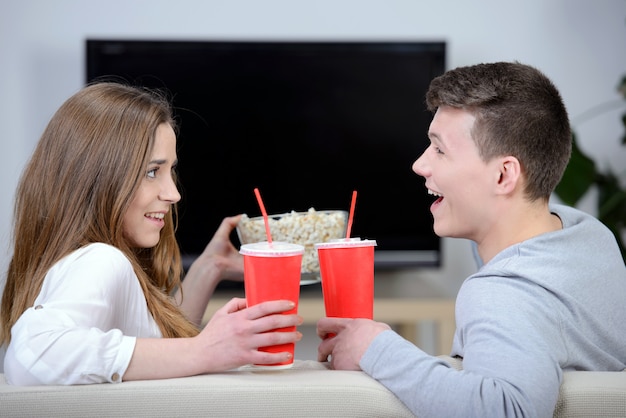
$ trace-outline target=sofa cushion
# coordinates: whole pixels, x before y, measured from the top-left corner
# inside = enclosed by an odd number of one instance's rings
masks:
[[[362,372],[346,371],[330,371],[325,364],[314,361],[296,361],[291,369],[276,371],[256,371],[250,367],[230,372],[173,379],[125,382],[117,384],[99,384],[79,386],[49,386],[17,387],[6,384],[4,376],[0,374],[0,416],[15,417],[84,417],[88,416],[115,417],[125,416],[142,417],[176,416],[195,417],[240,417],[244,416],[265,417],[413,417],[411,413],[395,396],[379,383]]]
[[[565,372],[554,415],[555,418],[576,417],[584,417],[621,418],[626,417],[626,372],[604,372],[577,371],[573,372]]]
[[[626,371],[615,372],[569,371],[564,373],[559,395],[553,418],[587,418],[591,417],[612,418],[626,418]],[[439,356],[457,370],[462,370],[462,359],[448,356]]]
[[[296,417],[412,417],[411,412],[386,388],[362,372],[328,370],[327,363],[296,360],[292,369],[276,371],[258,371],[251,368],[243,368],[236,371],[183,378],[75,386],[45,386],[19,387],[8,385],[0,373],[0,417],[82,417],[89,416],[114,417],[123,416],[146,417],[175,416],[196,417],[231,417],[240,416],[273,417],[285,416]],[[565,372],[554,414],[555,418],[576,417],[626,417],[626,372],[578,372]],[[462,360],[446,356],[439,356],[457,369],[462,369]]]

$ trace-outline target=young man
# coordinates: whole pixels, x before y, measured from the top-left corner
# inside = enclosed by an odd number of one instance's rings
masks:
[[[329,358],[334,369],[363,370],[395,393],[418,417],[462,416],[491,417],[517,416],[552,417],[564,370],[623,370],[626,366],[626,269],[613,234],[597,220],[573,208],[549,204],[549,198],[562,175],[571,154],[571,134],[566,109],[554,84],[536,69],[517,63],[494,63],[458,68],[434,79],[427,94],[427,105],[435,114],[428,133],[431,145],[413,165],[414,172],[424,177],[428,193],[437,197],[431,207],[435,232],[440,236],[465,238],[474,241],[482,263],[478,272],[465,279],[456,301],[456,329],[451,355],[463,359],[463,371],[456,371],[440,358],[430,356],[392,331],[387,325],[365,319],[322,318],[318,324],[320,362]],[[334,338],[325,338],[328,333],[336,333]]]

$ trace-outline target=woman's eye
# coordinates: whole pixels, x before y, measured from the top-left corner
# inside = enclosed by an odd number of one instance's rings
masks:
[[[444,154],[442,150],[438,147],[434,147],[435,153],[438,154],[442,154],[442,155]]]
[[[150,178],[156,178],[156,173],[158,170],[158,168],[152,168],[154,169],[150,169],[147,173],[147,177]]]

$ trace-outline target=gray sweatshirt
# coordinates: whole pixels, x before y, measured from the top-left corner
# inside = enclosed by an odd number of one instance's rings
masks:
[[[463,358],[463,371],[456,371],[440,359],[427,354],[392,331],[384,331],[372,343],[361,360],[361,368],[392,391],[419,417],[552,417],[564,371],[576,370],[618,371],[626,368],[626,269],[612,233],[596,219],[573,208],[556,205],[550,207],[563,221],[563,230],[543,234],[505,249],[463,282],[456,300],[456,329],[451,355]]]

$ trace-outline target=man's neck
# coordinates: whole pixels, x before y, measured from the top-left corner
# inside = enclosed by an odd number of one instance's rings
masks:
[[[478,243],[478,251],[480,256],[484,263],[486,263],[506,248],[540,235],[562,229],[562,224],[560,218],[556,215],[550,212],[548,202],[527,202],[522,205],[508,207],[503,211],[504,215],[494,225],[489,232],[485,239]]]

